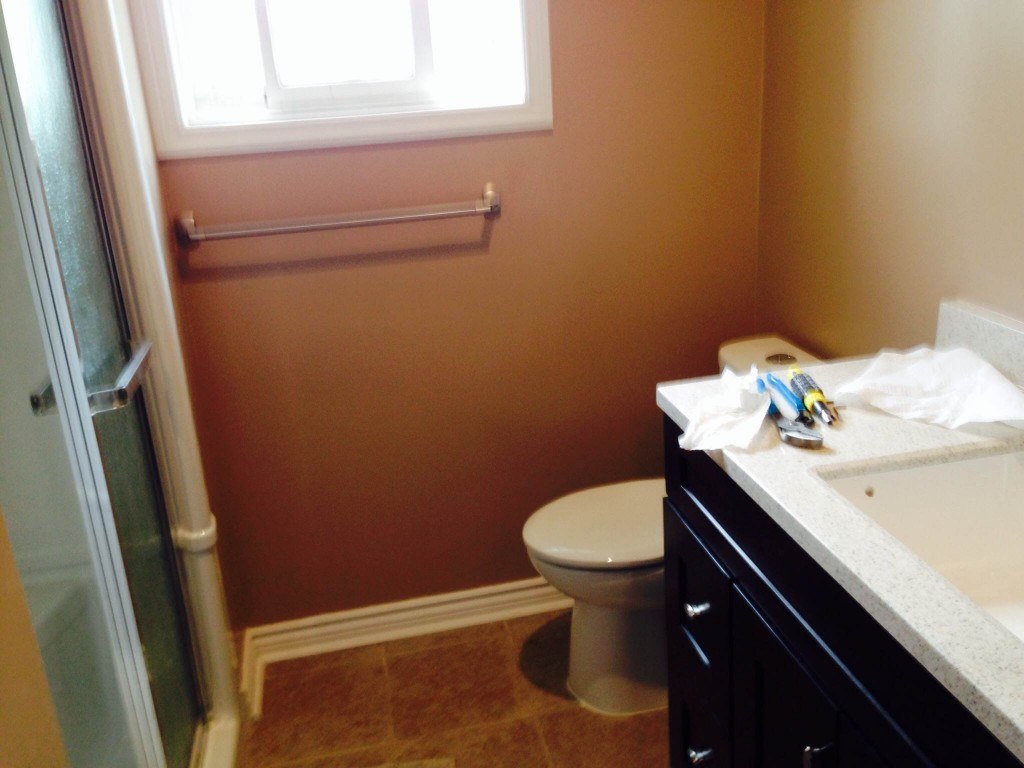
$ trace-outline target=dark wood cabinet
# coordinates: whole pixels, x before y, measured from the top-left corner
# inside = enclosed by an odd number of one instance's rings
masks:
[[[733,724],[735,737],[734,763],[752,768],[771,768],[775,766],[818,766],[833,765],[837,749],[839,711],[737,586],[732,597],[734,624],[733,638],[734,678]]]
[[[669,666],[671,679],[669,687],[670,709],[673,714],[670,731],[672,768],[681,768],[694,764],[731,765],[730,715],[731,697],[731,633],[730,576],[666,501],[666,587],[669,594],[668,604]]]
[[[838,752],[835,764],[840,768],[890,768],[890,764],[884,761],[878,752],[844,714],[840,713],[839,717],[837,737]]]
[[[1023,764],[878,623],[703,452],[682,452],[678,447],[679,427],[665,418],[666,489],[665,534],[666,617],[668,633],[670,745],[672,768],[700,765],[740,768],[1022,768]]]

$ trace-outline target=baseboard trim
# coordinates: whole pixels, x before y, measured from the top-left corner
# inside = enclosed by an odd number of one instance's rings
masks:
[[[197,729],[190,768],[231,768],[236,765],[240,728],[236,713],[226,716],[215,716]]]
[[[540,577],[530,579],[345,611],[317,615],[295,620],[247,628],[244,633],[241,675],[241,691],[251,718],[261,715],[264,670],[268,664],[285,660],[524,616],[572,607],[572,600],[556,590]]]

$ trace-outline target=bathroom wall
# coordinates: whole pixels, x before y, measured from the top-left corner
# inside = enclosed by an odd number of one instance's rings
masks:
[[[759,290],[764,327],[774,327],[827,355],[868,353],[882,346],[906,346],[933,340],[939,298],[963,297],[1024,318],[1024,75],[1024,3],[992,0],[769,0],[766,5],[766,69],[760,228]]]
[[[177,286],[193,396],[233,623],[244,626],[533,576],[521,542],[520,527],[534,508],[563,493],[593,484],[661,474],[660,415],[653,402],[656,382],[714,372],[716,346],[726,338],[754,331],[764,4],[757,0],[550,1],[555,127],[550,132],[373,147],[164,162],[161,173],[168,211],[195,210],[199,223],[322,214],[472,198],[487,179],[498,184],[505,208],[488,235],[474,219],[438,229],[423,225],[202,246],[189,254]],[[354,260],[335,257],[368,251],[378,254]]]
[[[3,514],[0,509],[0,764],[6,768],[35,768],[39,766],[58,768],[68,765],[55,712],[24,594],[15,564]]]

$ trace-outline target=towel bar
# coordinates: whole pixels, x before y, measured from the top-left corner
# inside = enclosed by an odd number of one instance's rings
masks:
[[[336,216],[246,223],[238,223],[197,227],[193,211],[183,212],[174,222],[178,238],[184,246],[205,241],[320,231],[383,224],[480,215],[492,218],[501,212],[500,195],[491,182],[485,185],[481,198],[471,202],[440,204],[410,208],[363,212]]]

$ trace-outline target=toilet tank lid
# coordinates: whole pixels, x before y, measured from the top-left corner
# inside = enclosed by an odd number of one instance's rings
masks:
[[[664,561],[664,543],[662,517],[662,500],[665,494],[665,482],[663,478],[618,483],[590,488],[558,498],[533,513],[523,528],[523,540],[534,558],[557,565],[579,568],[612,570],[655,565]]]
[[[763,335],[730,340],[719,347],[719,368],[730,367],[736,372],[745,373],[753,363],[761,370],[768,370],[775,367],[788,367],[792,364],[799,365],[807,365],[821,361],[808,351],[799,347],[786,338],[775,335]],[[788,355],[795,359],[791,361],[783,361],[775,363],[769,359],[774,355]]]

